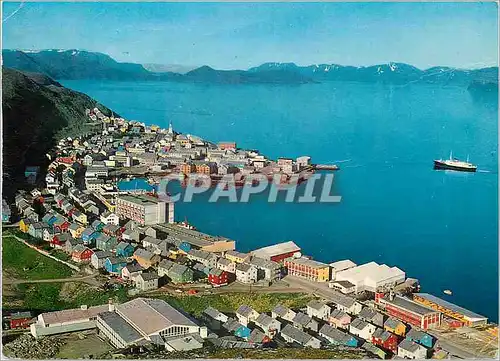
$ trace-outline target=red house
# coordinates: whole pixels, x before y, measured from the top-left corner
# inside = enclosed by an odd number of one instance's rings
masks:
[[[7,316],[5,319],[9,321],[9,325],[10,329],[27,328],[29,329],[32,318],[31,312],[27,311],[28,312],[19,312],[13,313]]]
[[[70,234],[68,233],[60,233],[62,234],[57,234],[53,236],[52,240],[50,242],[53,247],[58,248],[64,248],[67,241],[71,238],[72,238]]]
[[[62,221],[56,221],[53,225],[54,230],[60,232],[66,232],[68,229],[70,224],[69,222],[65,220],[60,220]]]
[[[75,157],[59,157],[55,159],[58,163],[62,163],[72,165],[73,163],[76,159]]]
[[[214,287],[218,287],[229,284],[228,283],[228,274],[227,272],[220,269],[214,269],[212,270],[211,270],[208,276],[208,280]]]
[[[94,252],[90,249],[80,244],[74,247],[72,254],[72,260],[79,263],[88,262],[90,262],[91,257],[93,253]]]
[[[377,328],[372,336],[372,343],[375,345],[380,347],[393,353],[397,353],[398,345],[400,340],[397,335],[379,328]]]

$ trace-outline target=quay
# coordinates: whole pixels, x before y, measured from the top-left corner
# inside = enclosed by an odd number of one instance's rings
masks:
[[[312,165],[312,167],[313,170],[328,170],[335,171],[340,170],[339,166],[338,166],[334,164],[331,165],[327,164],[316,164]]]

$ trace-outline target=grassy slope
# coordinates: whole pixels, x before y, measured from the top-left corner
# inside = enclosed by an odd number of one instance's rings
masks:
[[[2,239],[2,253],[3,269],[10,275],[16,278],[33,280],[44,279],[50,279],[70,277],[73,272],[70,268],[62,264],[43,255],[28,247],[11,237],[5,236]]]
[[[261,293],[233,293],[231,294],[195,296],[185,296],[151,295],[151,297],[157,297],[165,300],[174,306],[184,310],[192,315],[199,316],[206,307],[211,306],[222,312],[232,313],[236,311],[239,306],[245,304],[250,306],[259,312],[270,312],[278,303],[295,309],[303,307],[314,297],[304,294],[285,294],[273,293],[269,294]]]
[[[3,138],[4,154],[3,162],[4,170],[3,185],[4,197],[12,198],[15,190],[24,180],[24,166],[29,165],[36,165],[45,166],[47,162],[45,155],[55,144],[55,140],[62,136],[72,136],[87,132],[89,128],[86,124],[89,120],[85,113],[85,109],[97,107],[105,114],[111,114],[110,110],[101,105],[86,95],[63,87],[58,83],[47,77],[39,74],[25,74],[18,71],[2,67]]]

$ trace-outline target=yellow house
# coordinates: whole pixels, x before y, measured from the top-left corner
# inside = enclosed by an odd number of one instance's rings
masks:
[[[73,212],[73,217],[74,221],[78,222],[85,225],[88,223],[87,216],[85,213],[81,212],[75,212],[74,214]]]
[[[160,256],[158,255],[143,249],[140,248],[135,251],[133,256],[132,258],[138,262],[142,267],[146,269],[156,264],[160,261]]]
[[[151,131],[156,132],[160,129],[160,127],[156,125],[151,125],[151,128],[150,126]]]
[[[30,220],[26,219],[21,219],[21,221],[19,223],[19,228],[23,233],[27,233],[29,229],[30,224],[33,223]]]
[[[404,337],[406,333],[406,325],[402,322],[398,320],[393,318],[388,318],[384,324],[384,330],[395,334]]]
[[[242,263],[248,260],[249,260],[250,256],[249,254],[242,253],[232,250],[230,250],[225,253],[225,258],[235,263]]]
[[[74,223],[70,225],[68,229],[70,233],[73,238],[80,238],[85,228],[75,223]]]

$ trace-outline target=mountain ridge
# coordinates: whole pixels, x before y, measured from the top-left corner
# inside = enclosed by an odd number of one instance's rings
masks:
[[[443,66],[435,66],[423,70],[406,63],[391,62],[367,66],[354,66],[334,64],[319,64],[300,66],[292,62],[269,62],[244,70],[219,70],[206,65],[182,72],[173,72],[159,66],[153,67],[132,63],[119,63],[107,54],[74,49],[63,50],[57,49],[35,51],[7,50],[2,51],[5,66],[24,71],[43,73],[55,79],[66,80],[86,79],[127,80],[146,80],[229,84],[294,84],[315,83],[326,81],[378,82],[393,84],[401,84],[417,82],[449,85],[447,84],[469,85],[476,81],[498,83],[498,67],[491,67],[476,69],[461,69]],[[161,71],[153,71],[147,69],[158,69]]]

